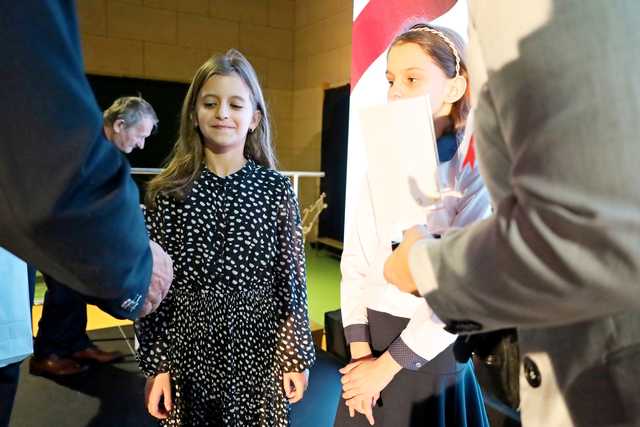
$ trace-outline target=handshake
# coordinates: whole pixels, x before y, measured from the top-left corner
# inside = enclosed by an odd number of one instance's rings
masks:
[[[167,294],[171,285],[173,278],[173,264],[169,255],[155,242],[150,240],[150,248],[152,253],[153,263],[151,279],[147,295],[143,303],[143,307],[139,313],[139,317],[143,317],[155,311]]]

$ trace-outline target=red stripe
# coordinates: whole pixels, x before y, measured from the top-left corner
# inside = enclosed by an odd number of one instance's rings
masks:
[[[355,87],[362,75],[371,64],[387,47],[397,33],[402,30],[403,25],[411,19],[416,17],[423,20],[430,21],[442,15],[452,8],[457,0],[370,0],[354,22],[352,34],[352,57],[351,90]]]
[[[468,163],[472,170],[475,166],[476,157],[475,146],[475,139],[474,135],[472,135],[468,145],[467,152],[463,161],[462,167],[464,168]]]

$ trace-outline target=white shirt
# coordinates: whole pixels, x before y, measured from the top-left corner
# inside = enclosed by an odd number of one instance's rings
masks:
[[[392,345],[391,355],[395,358],[393,348],[400,349],[402,354],[413,353],[413,357],[397,360],[404,368],[415,369],[436,356],[453,342],[457,336],[444,331],[442,323],[434,315],[423,298],[402,292],[384,280],[383,273],[384,262],[391,253],[391,235],[376,224],[369,185],[365,179],[361,188],[355,219],[346,234],[341,264],[342,277],[341,288],[341,301],[342,317],[347,342],[368,340],[368,328],[367,309],[410,319],[406,328]],[[430,211],[425,220],[429,232],[435,235],[444,235],[449,231],[487,217],[491,211],[489,195],[481,179],[477,169],[463,164],[462,156],[456,155],[449,161],[439,165],[439,177],[442,188],[453,188],[462,194],[461,198],[445,197],[436,209]]]

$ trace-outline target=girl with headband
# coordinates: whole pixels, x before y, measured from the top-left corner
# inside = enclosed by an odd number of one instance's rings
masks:
[[[392,251],[391,243],[378,235],[368,187],[364,186],[361,192],[354,225],[347,233],[342,260],[341,306],[345,334],[353,361],[341,370],[343,391],[335,422],[335,426],[363,426],[374,423],[379,426],[488,426],[482,395],[476,380],[471,362],[459,363],[454,359],[453,346],[456,336],[443,330],[442,324],[432,321],[430,311],[423,298],[403,293],[385,281],[382,275],[384,261]],[[452,30],[419,23],[395,38],[389,49],[387,58],[388,102],[429,94],[433,116],[425,119],[434,121],[440,165],[438,173],[442,188],[456,187],[463,197],[444,197],[435,209],[428,211],[425,227],[435,239],[451,230],[484,218],[490,213],[490,199],[476,168],[463,162],[457,153],[464,131],[469,109],[468,79],[461,38]]]

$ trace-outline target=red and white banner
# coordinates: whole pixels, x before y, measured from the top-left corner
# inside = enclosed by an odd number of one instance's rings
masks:
[[[386,65],[386,51],[393,38],[413,23],[422,22],[430,22],[453,29],[466,38],[467,34],[468,13],[466,0],[354,0],[351,83],[349,138],[345,216],[345,229],[349,227],[353,211],[358,198],[356,193],[366,171],[366,155],[359,122],[359,111],[365,107],[386,102],[386,94],[388,86],[385,75]]]

